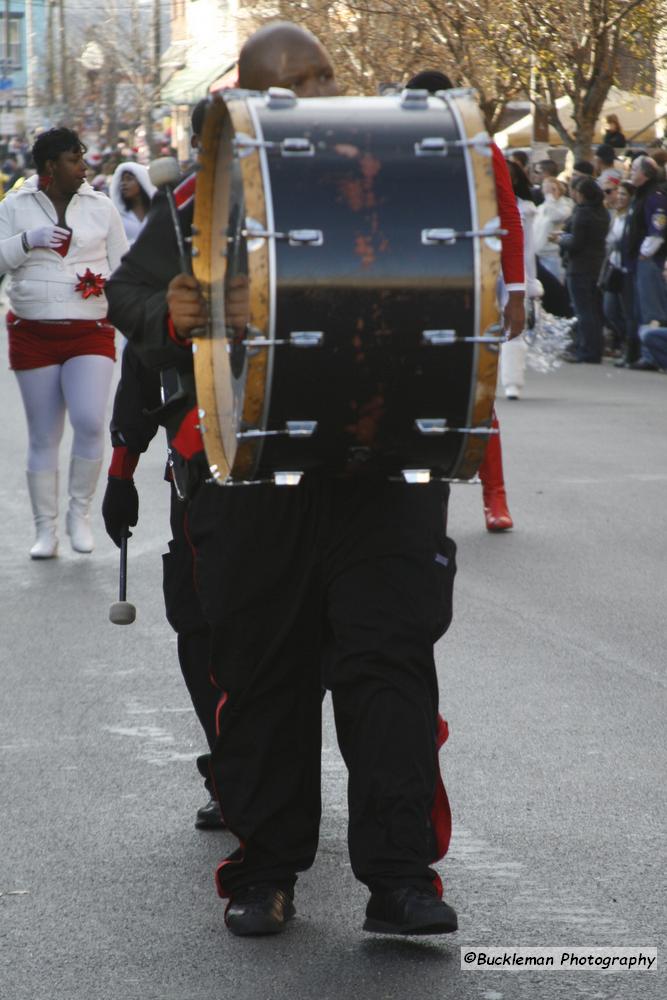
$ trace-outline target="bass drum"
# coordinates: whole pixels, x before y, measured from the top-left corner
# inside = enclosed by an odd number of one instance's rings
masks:
[[[273,90],[260,95],[236,90],[211,101],[203,131],[193,227],[193,265],[209,303],[210,327],[193,347],[200,423],[212,476],[222,484],[263,481],[298,482],[299,474],[316,468],[334,476],[370,472],[419,482],[434,478],[472,478],[480,464],[492,421],[500,335],[495,301],[501,243],[490,144],[472,91],[448,91],[431,98],[423,91],[407,91],[401,97],[298,99],[289,91]]]

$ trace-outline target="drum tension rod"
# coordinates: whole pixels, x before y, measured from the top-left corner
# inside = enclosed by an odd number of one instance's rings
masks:
[[[414,144],[415,155],[419,157],[430,156],[447,156],[450,148],[471,148],[483,155],[490,155],[492,141],[487,132],[481,132],[470,139],[448,140],[440,136],[426,137]]]
[[[433,476],[430,470],[418,469],[405,469],[401,471],[401,476],[389,476],[390,481],[403,481],[409,484],[427,484],[431,482],[435,482],[471,485],[481,485],[481,480],[477,475],[473,478],[469,480],[447,477]]]
[[[448,427],[446,418],[420,418],[415,420],[415,426],[419,433],[425,436],[429,436],[442,435],[448,433],[456,433],[469,434],[479,436],[490,436],[498,433],[497,428],[479,427]]]
[[[324,241],[322,230],[305,229],[291,230],[286,233],[257,229],[250,229],[246,228],[241,231],[241,235],[245,238],[256,239],[271,239],[287,241],[290,246],[322,246]]]
[[[442,330],[426,330],[422,331],[422,342],[430,346],[449,346],[454,344],[477,343],[495,345],[503,343],[507,341],[507,337],[498,333],[490,332],[480,336],[472,336],[458,337],[455,330],[444,329]],[[495,327],[490,330],[494,330],[500,331],[500,327]]]
[[[248,350],[255,348],[263,348],[275,346],[290,346],[300,348],[312,348],[322,346],[324,338],[324,333],[320,331],[295,331],[290,333],[288,338],[282,339],[272,339],[259,336],[246,338],[243,344]],[[227,350],[231,352],[231,345],[227,345]]]
[[[238,133],[233,140],[233,146],[240,158],[246,157],[256,150],[261,149],[278,152],[285,157],[303,156],[310,157],[315,156],[315,145],[305,137],[287,137],[279,142],[261,139],[242,133]]]
[[[499,246],[491,245],[492,249],[501,249],[500,244],[496,237],[507,235],[508,230],[501,228],[499,217],[495,217],[480,230],[458,231],[451,228],[437,228],[421,229],[421,241],[424,246],[453,245],[460,239],[483,239],[492,241]]]
[[[300,421],[286,421],[285,429],[265,430],[253,428],[242,431],[236,432],[236,438],[240,440],[263,438],[277,436],[287,436],[291,438],[302,438],[311,437],[317,428],[318,421],[302,420]]]

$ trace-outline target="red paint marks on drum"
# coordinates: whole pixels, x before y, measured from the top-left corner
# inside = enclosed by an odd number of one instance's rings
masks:
[[[380,392],[369,400],[361,405],[357,422],[346,426],[345,431],[353,436],[358,443],[365,445],[372,445],[379,430],[385,414],[385,396]],[[357,401],[351,401],[350,406],[354,410],[360,406]]]
[[[380,160],[370,154],[365,154],[361,159],[360,164],[362,173],[367,182],[371,184],[381,169],[382,164]]]
[[[353,212],[360,212],[364,209],[369,210],[375,208],[377,203],[373,188],[375,179],[381,168],[381,162],[370,154],[364,154],[359,162],[362,178],[344,178],[339,181],[339,189],[343,200]],[[354,157],[358,155],[357,147],[348,147],[355,150]]]
[[[358,334],[353,337],[352,341],[352,345],[355,351],[355,359],[356,363],[362,363],[365,359],[365,354],[363,348],[363,342],[361,337]]]
[[[364,267],[370,267],[375,261],[375,253],[372,236],[368,236],[360,234],[355,238],[355,253],[359,256],[361,263]]]
[[[346,203],[350,210],[356,213],[361,211],[365,205],[363,185],[362,181],[358,179],[345,179],[340,182],[340,188],[343,199]]]
[[[335,152],[340,155],[352,159],[358,157],[360,152],[358,147],[351,144],[345,144],[342,143],[334,145]]]

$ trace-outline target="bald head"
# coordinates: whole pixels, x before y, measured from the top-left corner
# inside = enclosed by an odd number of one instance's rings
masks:
[[[310,31],[290,22],[274,22],[261,28],[250,37],[241,50],[239,58],[239,86],[244,89],[265,90],[274,86],[292,89],[298,97],[316,97],[335,96],[337,89],[331,60],[325,48]]]

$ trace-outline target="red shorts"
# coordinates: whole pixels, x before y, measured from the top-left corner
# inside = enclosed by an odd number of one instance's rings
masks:
[[[105,320],[82,320],[40,321],[21,319],[9,311],[7,317],[10,369],[17,371],[33,369],[53,365],[62,365],[71,358],[84,355],[102,355],[115,361],[114,327]]]

